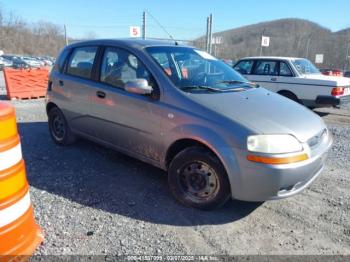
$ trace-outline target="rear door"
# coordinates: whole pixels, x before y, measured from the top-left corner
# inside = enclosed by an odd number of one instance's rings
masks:
[[[85,46],[83,47],[77,47],[72,50],[66,61],[64,68],[60,74],[53,78],[53,86],[55,86],[55,98],[59,107],[64,113],[71,128],[77,132],[90,135],[92,134],[92,128],[90,118],[90,98],[94,91],[92,87],[91,88],[94,63],[98,48],[97,46]]]
[[[279,87],[278,85],[279,79],[278,64],[279,62],[275,60],[271,60],[265,59],[267,60],[256,60],[253,67],[252,71],[248,78],[251,81],[260,84],[261,86],[274,92],[277,92]]]

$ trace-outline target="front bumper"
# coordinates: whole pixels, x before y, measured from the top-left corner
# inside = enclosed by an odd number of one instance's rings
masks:
[[[327,156],[327,152],[332,144],[332,139],[330,135],[326,144],[311,154],[309,159],[304,161],[290,164],[272,165],[251,162],[246,159],[247,151],[238,150],[242,152],[237,152],[237,163],[239,166],[239,170],[231,171],[234,173],[229,173],[231,184],[232,198],[245,201],[262,201],[280,199],[292,196],[299,193],[309,186],[322,172]]]
[[[339,106],[343,104],[349,104],[350,102],[350,95],[346,95],[348,96],[339,97],[327,96],[317,96],[316,101],[316,106]]]

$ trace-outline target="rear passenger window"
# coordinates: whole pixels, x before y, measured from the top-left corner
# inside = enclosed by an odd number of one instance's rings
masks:
[[[255,69],[253,74],[258,75],[278,75],[277,66],[277,61],[257,61],[256,64]]]
[[[242,74],[251,74],[251,72],[253,65],[254,61],[250,60],[245,60],[240,62],[233,68],[237,71]]]
[[[68,66],[67,69],[67,74],[84,78],[89,79],[91,76],[93,65],[97,50],[97,47],[83,47],[79,48],[75,48],[69,60]]]

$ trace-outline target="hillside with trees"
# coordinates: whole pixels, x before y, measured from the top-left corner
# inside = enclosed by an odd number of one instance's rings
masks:
[[[218,57],[236,60],[243,57],[250,56],[266,55],[271,56],[281,56],[306,57],[315,62],[315,54],[324,54],[324,62],[323,67],[331,66],[340,68],[349,67],[349,59],[346,59],[350,52],[349,48],[350,44],[350,29],[346,29],[338,32],[334,32],[315,23],[306,20],[296,19],[281,19],[242,27],[212,34],[214,37],[219,36],[223,37],[222,45],[214,45],[213,51]],[[261,35],[270,36],[270,47],[264,47],[261,51]],[[194,41],[195,45],[205,49],[205,36]]]
[[[56,56],[60,49],[64,47],[65,41],[64,39],[63,28],[48,22],[41,22],[31,25],[27,24],[19,17],[13,14],[5,15],[0,9],[0,49],[9,54],[38,55],[43,55]]]

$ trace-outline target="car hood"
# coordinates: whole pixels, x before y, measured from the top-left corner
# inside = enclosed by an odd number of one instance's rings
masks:
[[[228,92],[199,94],[195,93],[189,95],[190,99],[203,106],[233,121],[241,123],[259,134],[290,134],[294,136],[301,142],[305,142],[323,129],[325,125],[322,119],[309,109],[275,93],[269,91],[263,88],[258,88],[240,92]]]
[[[301,78],[310,80],[314,80],[316,84],[317,83],[325,85],[336,86],[350,86],[350,79],[345,77],[335,76],[330,76],[319,74],[309,74],[307,75],[302,75]]]

